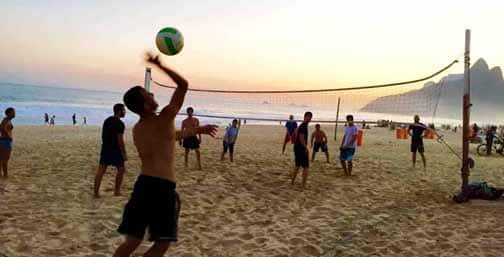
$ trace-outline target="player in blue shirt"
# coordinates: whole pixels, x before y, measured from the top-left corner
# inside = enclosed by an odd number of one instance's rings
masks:
[[[291,144],[294,144],[296,140],[295,133],[295,132],[297,128],[298,127],[293,115],[290,115],[288,120],[285,125],[286,129],[286,133],[282,150],[282,155],[285,151],[286,145],[290,140]]]
[[[231,126],[227,128],[223,139],[223,151],[221,155],[221,161],[223,161],[224,157],[229,149],[230,161],[233,162],[234,147],[235,143],[236,142],[240,127],[240,122],[239,124],[238,120],[234,119]]]

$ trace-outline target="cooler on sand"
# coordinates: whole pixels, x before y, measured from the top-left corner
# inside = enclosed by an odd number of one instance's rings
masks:
[[[363,140],[363,132],[362,130],[358,130],[357,139],[357,146],[362,146]]]

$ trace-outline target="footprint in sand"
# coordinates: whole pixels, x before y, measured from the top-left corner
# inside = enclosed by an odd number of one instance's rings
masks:
[[[312,245],[302,246],[302,251],[308,255],[306,256],[319,256],[321,252],[320,253],[320,249]]]
[[[229,240],[224,240],[220,242],[221,245],[225,248],[226,248],[230,247],[235,246],[242,243],[242,241],[238,239],[231,239]]]
[[[250,240],[254,237],[253,235],[249,233],[246,233],[239,236],[239,238],[243,240]]]
[[[304,244],[305,242],[305,240],[301,238],[293,238],[290,240],[290,244],[295,245]]]

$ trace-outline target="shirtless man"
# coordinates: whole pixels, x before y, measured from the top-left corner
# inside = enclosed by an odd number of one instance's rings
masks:
[[[324,131],[320,129],[320,124],[316,124],[315,126],[315,130],[312,134],[311,139],[311,146],[313,149],[312,157],[312,161],[313,163],[316,153],[320,150],[325,153],[326,157],[327,163],[329,163],[329,156],[327,144],[327,137]],[[315,143],[314,141],[315,138]]]
[[[166,74],[177,84],[177,88],[173,94],[170,103],[162,109],[159,115],[155,114],[159,103],[154,100],[154,95],[140,86],[136,86],[128,90],[124,95],[124,102],[128,109],[140,116],[139,120],[133,128],[133,140],[138,152],[141,162],[141,173],[138,177],[130,198],[124,210],[122,222],[119,227],[118,231],[126,236],[125,240],[116,250],[114,257],[130,256],[141,243],[146,229],[148,228],[150,236],[149,240],[155,242],[143,256],[163,256],[172,242],[176,242],[178,238],[178,220],[180,208],[180,201],[176,191],[175,156],[175,140],[183,136],[183,132],[175,131],[174,120],[183,103],[188,86],[188,82],[178,74],[161,63],[158,56],[148,53],[147,60]],[[196,133],[207,134],[215,136],[217,126],[207,125],[208,126],[195,128]]]
[[[185,167],[189,166],[188,165],[188,155],[190,150],[195,150],[196,154],[197,162],[197,166],[200,171],[201,169],[200,153],[199,149],[201,141],[201,134],[197,134],[195,130],[199,125],[199,120],[193,116],[194,110],[191,106],[186,109],[188,117],[182,122],[182,132],[184,133],[183,142],[183,147],[185,148],[184,163]]]
[[[15,108],[10,107],[5,110],[5,117],[0,124],[0,177],[8,178],[8,161],[9,161],[12,149],[12,145],[13,137],[12,133],[13,129],[12,121],[15,117]]]

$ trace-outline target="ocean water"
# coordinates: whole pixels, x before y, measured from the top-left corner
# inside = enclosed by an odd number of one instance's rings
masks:
[[[122,103],[122,92],[102,91],[29,85],[25,85],[6,83],[0,83],[0,107],[2,111],[8,107],[16,107],[17,115],[14,122],[21,125],[42,125],[44,121],[44,114],[55,115],[55,125],[72,125],[72,117],[75,112],[78,124],[82,124],[83,117],[87,117],[87,125],[101,125],[105,119],[113,113],[112,108],[115,103]],[[195,115],[211,115],[248,118],[247,124],[278,124],[278,122],[258,121],[249,118],[275,119],[285,119],[292,113],[296,119],[301,118],[304,112],[308,110],[314,112],[314,120],[335,120],[336,110],[335,105],[327,107],[300,105],[296,105],[291,102],[274,101],[268,102],[250,95],[238,96],[195,93],[188,92],[181,112],[185,112],[185,107],[192,106],[195,110]],[[364,113],[353,110],[344,110],[339,114],[342,121],[347,113],[355,114],[355,120],[375,121],[379,119],[384,119],[405,122],[411,122],[412,116],[389,114]],[[172,92],[169,88],[155,91],[156,97],[161,107],[168,104]],[[199,117],[201,124],[213,124],[224,125],[230,123],[230,119]],[[138,120],[138,116],[128,111],[124,120],[129,126]],[[459,121],[438,119],[435,121],[458,125]],[[179,115],[176,120],[177,127],[185,116]]]

